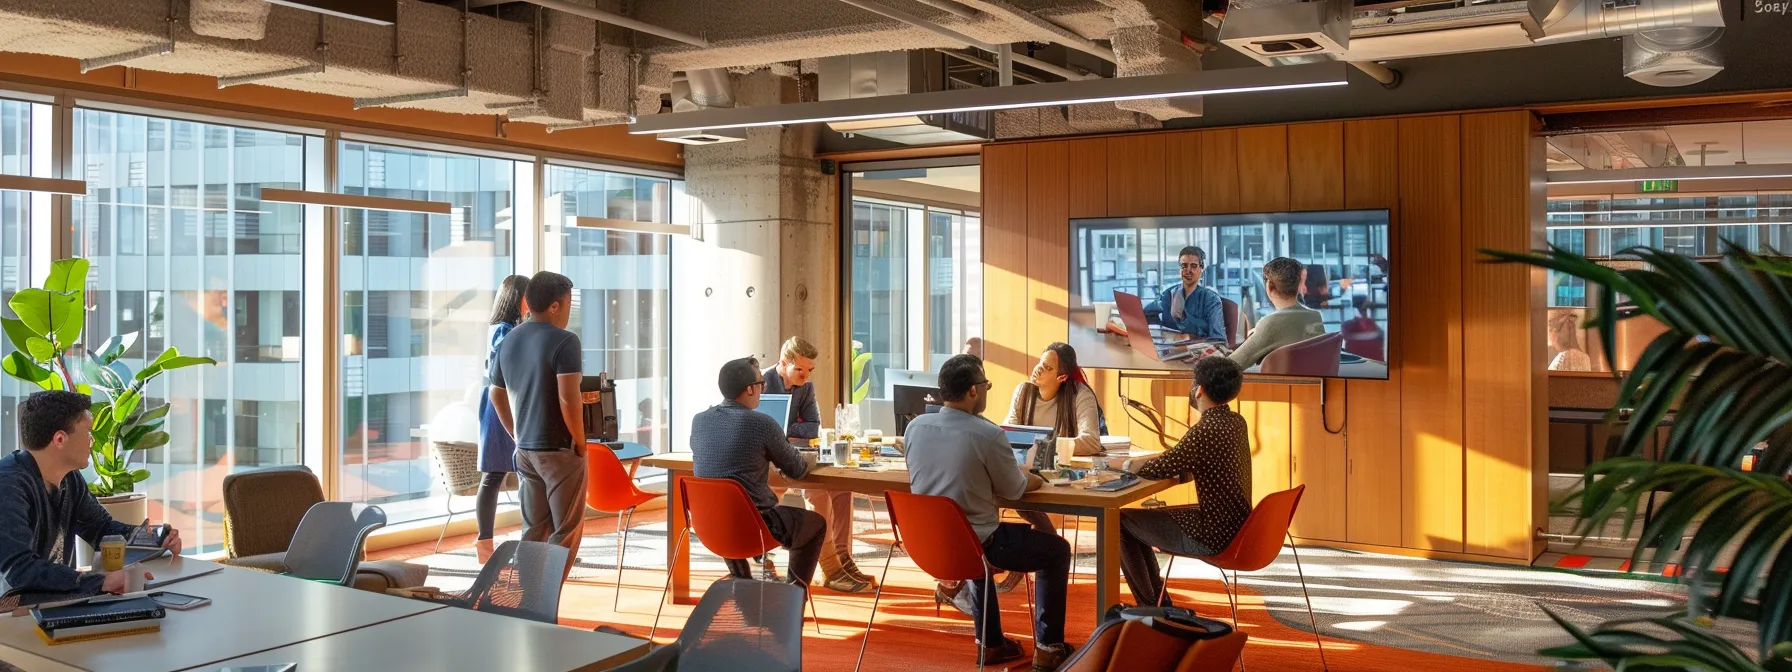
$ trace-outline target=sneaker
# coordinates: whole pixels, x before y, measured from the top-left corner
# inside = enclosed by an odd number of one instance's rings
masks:
[[[1001,643],[995,646],[981,647],[982,662],[983,666],[992,666],[1023,659],[1026,655],[1018,643],[1011,639],[1004,637]]]
[[[860,593],[872,589],[873,585],[869,582],[859,580],[849,574],[843,573],[838,576],[827,578],[824,582],[824,587],[837,592],[846,593]]]
[[[779,582],[783,580],[778,573],[776,565],[769,553],[760,557],[761,567],[760,576],[761,580],[769,582]]]
[[[1054,672],[1067,661],[1074,652],[1075,648],[1065,642],[1052,645],[1035,645],[1032,667],[1033,672]]]
[[[876,585],[874,578],[862,572],[851,559],[847,559],[843,564],[842,571],[855,580],[874,586]]]

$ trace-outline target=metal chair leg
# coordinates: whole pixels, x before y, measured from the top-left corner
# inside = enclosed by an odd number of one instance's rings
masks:
[[[1240,629],[1237,612],[1237,600],[1234,596],[1234,584],[1236,580],[1235,574],[1232,582],[1228,582],[1226,576],[1226,570],[1220,569],[1220,576],[1228,597],[1229,606],[1231,610],[1234,629],[1236,631]],[[1240,672],[1246,672],[1243,650],[1241,649],[1239,655],[1239,668]]]
[[[618,520],[620,526],[617,559],[617,574],[615,592],[613,599],[613,611],[619,611],[619,595],[623,580],[624,561],[626,552],[626,541],[634,506],[620,513]]]
[[[1301,566],[1297,549],[1290,534],[1288,534],[1289,547],[1293,553],[1302,589],[1304,599],[1309,616],[1309,623],[1313,629],[1316,646],[1318,650],[1322,665],[1322,670],[1329,670],[1323,650],[1323,645],[1319,629],[1317,625],[1304,577],[1304,571]]]
[[[673,568],[669,565],[666,570],[667,576],[655,617],[649,636],[649,643],[653,643],[653,637],[657,630],[657,624],[660,619],[672,580]],[[688,526],[676,541],[673,551],[674,558],[690,534]]]
[[[885,567],[880,575],[874,596],[874,601],[867,624],[865,635],[862,640],[860,652],[854,668],[855,672],[859,671],[868,646],[868,642],[873,626],[877,607],[881,598],[881,591],[887,580],[887,574],[896,549],[894,543],[887,554]],[[939,606],[936,600],[936,611]]]
[[[436,544],[432,553],[439,554],[440,550],[440,545],[445,538],[445,534],[450,524],[455,513],[452,507],[452,499],[453,495],[449,494],[445,499],[445,507],[447,510],[447,515],[441,528]]]
[[[1070,582],[1073,583],[1077,573],[1077,553],[1080,546],[1080,516],[1065,516],[1068,521],[1074,521],[1073,532],[1073,539],[1071,543],[1070,566]]]
[[[1168,582],[1176,555],[1171,554],[1164,570],[1155,606],[1162,607],[1168,592]]]
[[[804,588],[809,604],[810,611],[813,617],[816,633],[819,635],[823,634],[820,624],[819,612],[814,603],[812,592],[809,586],[805,585]]]
[[[994,588],[989,565],[985,561],[984,566],[984,581],[980,588],[982,607],[979,613],[985,621],[989,618],[989,594],[994,592]],[[982,622],[973,617],[974,641],[978,648],[978,671],[982,672],[984,668],[987,643],[982,641]]]

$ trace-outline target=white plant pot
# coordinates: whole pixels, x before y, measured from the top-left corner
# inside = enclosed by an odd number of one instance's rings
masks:
[[[127,493],[119,495],[99,498],[99,504],[108,511],[113,520],[134,526],[144,521],[148,516],[147,496],[142,493]],[[92,566],[94,551],[84,540],[76,538],[77,566]]]

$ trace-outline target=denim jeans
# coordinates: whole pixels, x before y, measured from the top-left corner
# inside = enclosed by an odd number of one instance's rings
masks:
[[[1070,563],[1070,546],[1062,537],[1041,532],[1027,525],[1003,522],[983,543],[985,556],[990,565],[1003,570],[1035,573],[1034,598],[1035,602],[1034,635],[1036,644],[1047,645],[1063,643],[1067,585]],[[1000,609],[996,605],[991,583],[981,578],[969,583],[973,620],[978,624],[979,640],[984,646],[997,646],[1003,640]],[[986,595],[991,602],[987,617],[983,612],[983,600]]]

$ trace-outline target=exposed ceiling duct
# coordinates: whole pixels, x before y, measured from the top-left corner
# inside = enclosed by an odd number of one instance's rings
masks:
[[[937,51],[891,51],[823,58],[819,61],[817,74],[818,98],[825,101],[950,90],[954,82],[946,76],[947,56]],[[994,137],[993,112],[981,111],[828,123],[830,129],[906,144],[941,144],[984,141]]]

